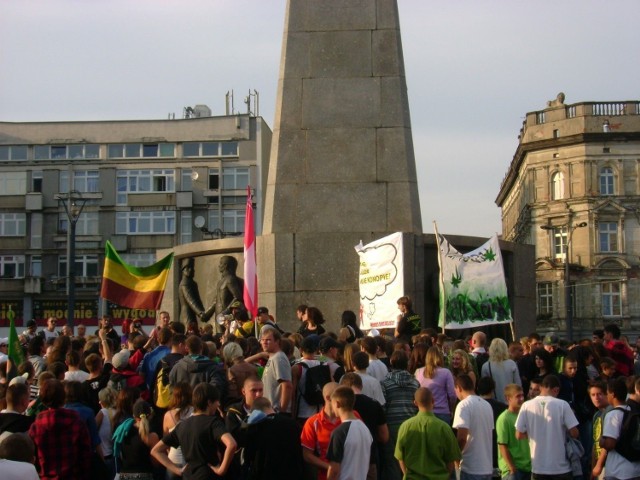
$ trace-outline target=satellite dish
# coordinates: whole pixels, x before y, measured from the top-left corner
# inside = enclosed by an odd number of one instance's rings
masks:
[[[197,216],[196,218],[195,216],[194,223],[195,227],[200,229],[200,228],[204,227],[205,223],[205,220],[203,216]]]

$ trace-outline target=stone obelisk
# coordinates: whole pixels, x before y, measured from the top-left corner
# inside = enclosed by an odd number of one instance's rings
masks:
[[[302,303],[321,308],[331,329],[337,330],[341,311],[348,309],[359,311],[358,275],[359,258],[353,247],[361,240],[366,243],[397,231],[405,232],[405,290],[421,304],[425,282],[412,266],[421,263],[422,229],[397,2],[392,0],[290,0],[287,5],[270,167],[267,182],[263,234],[258,242],[259,302],[275,310],[277,319],[289,328],[295,327],[295,308]]]

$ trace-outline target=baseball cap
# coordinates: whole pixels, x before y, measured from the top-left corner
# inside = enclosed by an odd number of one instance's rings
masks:
[[[269,312],[268,308],[263,306],[262,306],[258,308],[257,311],[258,314],[268,314]]]
[[[548,334],[550,335],[545,336],[543,341],[543,345],[551,346],[556,345],[559,343],[559,339],[557,335],[553,334]]]
[[[112,359],[112,364],[115,368],[120,370],[126,368],[129,362],[130,355],[130,351],[128,349],[124,349],[114,355]]]
[[[0,338],[0,346],[7,345],[9,344],[9,339],[5,337],[6,338]]]
[[[29,320],[26,325],[28,327],[26,328],[36,327],[37,325],[36,321],[33,319]]]

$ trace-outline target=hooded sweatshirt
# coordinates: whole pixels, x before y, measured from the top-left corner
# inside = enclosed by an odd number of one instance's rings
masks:
[[[413,403],[415,392],[421,386],[415,377],[405,370],[391,370],[381,384],[386,402],[385,406],[388,425],[398,425],[417,414],[418,409]]]
[[[227,381],[225,376],[224,369],[222,365],[211,360],[207,357],[202,355],[186,355],[176,363],[169,373],[169,381],[172,386],[182,382],[188,383],[193,387],[202,382],[208,383],[218,388],[221,398],[225,400],[227,392]]]

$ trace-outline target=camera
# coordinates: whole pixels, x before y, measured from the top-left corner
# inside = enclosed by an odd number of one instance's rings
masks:
[[[137,321],[133,323],[133,328],[137,330],[141,328],[141,323],[138,321]]]

